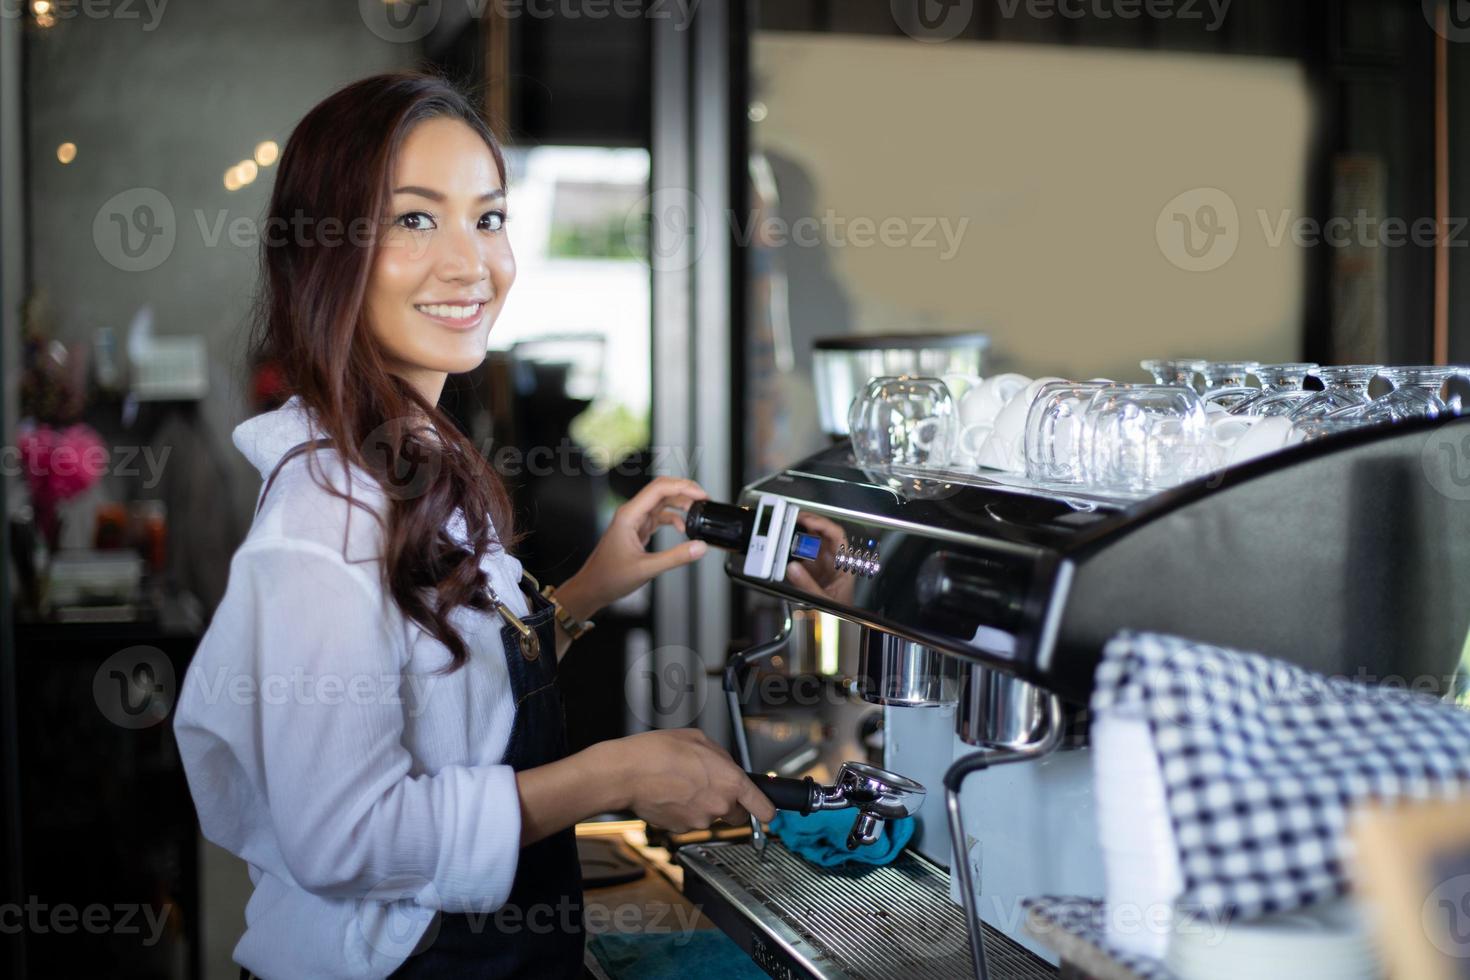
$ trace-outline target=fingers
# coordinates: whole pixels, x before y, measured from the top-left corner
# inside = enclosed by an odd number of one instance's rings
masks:
[[[751,780],[742,773],[742,786],[739,794],[738,801],[744,810],[764,823],[768,823],[776,817],[776,809],[769,799]]]
[[[828,541],[845,541],[845,533],[840,525],[826,518],[814,514],[804,513],[799,518],[798,524],[808,530],[814,531]]]
[[[708,553],[708,545],[702,541],[680,543],[662,551],[649,553],[642,559],[639,567],[645,579],[650,579],[670,570],[690,564],[698,560]]]
[[[665,825],[686,824],[691,828],[704,828],[719,820],[732,825],[741,825],[753,815],[765,823],[775,818],[776,810],[769,800],[739,767],[725,750],[714,742],[700,729],[661,730],[658,736],[678,740],[688,748],[680,753],[694,768],[686,772],[692,795],[672,813],[665,815]]]
[[[658,476],[619,509],[625,519],[635,524],[641,524],[648,516],[666,505],[674,505],[686,510],[695,500],[707,499],[709,495],[699,484],[692,480]]]
[[[840,545],[846,544],[847,538],[845,530],[836,523],[818,518],[821,522],[818,528],[818,533],[831,548],[835,552]]]
[[[744,807],[736,806],[718,818],[722,822],[734,826],[738,826],[745,823],[749,820],[750,815]]]
[[[823,590],[802,563],[794,561],[788,564],[786,571],[786,580],[800,590],[806,592],[816,594],[822,594]]]

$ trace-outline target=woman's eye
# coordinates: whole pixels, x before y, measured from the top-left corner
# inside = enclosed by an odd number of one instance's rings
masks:
[[[506,219],[506,214],[502,211],[492,211],[482,216],[480,224],[482,229],[493,232],[497,232],[503,229]]]
[[[395,223],[410,230],[429,230],[436,227],[432,216],[422,210],[403,214],[396,219]]]

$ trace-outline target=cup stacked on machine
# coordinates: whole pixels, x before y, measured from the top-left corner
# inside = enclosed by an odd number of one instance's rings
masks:
[[[902,466],[939,471],[992,470],[1023,477],[1038,485],[1138,497],[1163,491],[1292,446],[1369,426],[1460,415],[1461,396],[1449,394],[1450,379],[1470,377],[1470,368],[1438,366],[1395,367],[1175,359],[1141,361],[1153,383],[1118,383],[1108,379],[1074,380],[1006,374],[985,378],[874,378],[855,402],[849,419],[858,462],[868,467]],[[1368,388],[1377,377],[1389,382],[1390,391],[1374,398]],[[1306,379],[1317,378],[1322,387],[1309,390]]]

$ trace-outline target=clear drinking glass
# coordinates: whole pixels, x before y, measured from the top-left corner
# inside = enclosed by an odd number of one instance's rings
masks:
[[[1146,493],[1167,489],[1205,474],[1209,467],[1209,426],[1203,402],[1193,389],[1180,386],[1140,385],[1106,387],[1095,394],[1085,413],[1081,446],[1084,482],[1098,489],[1136,493]]]
[[[1325,389],[1302,400],[1287,414],[1294,421],[1326,417],[1339,410],[1367,404],[1372,400],[1366,391],[1372,379],[1380,372],[1380,366],[1360,365],[1320,367],[1312,373],[1324,383]]]
[[[939,378],[882,377],[872,379],[850,408],[848,421],[855,456],[860,467],[877,468],[894,464],[919,467],[940,467],[948,465],[953,458],[958,427],[951,392]]]
[[[1455,367],[1429,366],[1385,367],[1378,372],[1395,386],[1392,391],[1368,403],[1339,410],[1328,417],[1332,419],[1346,419],[1370,424],[1391,423],[1413,418],[1425,418],[1434,419],[1448,412],[1448,407],[1440,397],[1441,389],[1447,381],[1459,372]]]
[[[1259,389],[1249,387],[1246,383],[1247,377],[1255,372],[1260,365],[1252,360],[1232,362],[1207,362],[1201,373],[1205,381],[1204,398],[1207,409],[1212,406],[1227,410],[1259,394]]]
[[[1287,437],[1286,444],[1291,446],[1327,438],[1362,427],[1365,423],[1353,419],[1317,417],[1293,421],[1291,430]]]
[[[1207,363],[1204,359],[1153,359],[1140,362],[1140,366],[1151,374],[1156,384],[1161,385],[1194,388],[1194,377],[1203,370]]]
[[[1315,363],[1287,363],[1285,364],[1259,365],[1253,372],[1261,382],[1262,387],[1254,396],[1234,405],[1228,410],[1235,415],[1253,415],[1284,414],[1284,412],[1261,411],[1262,406],[1269,408],[1272,404],[1288,406],[1287,412],[1298,402],[1311,394],[1302,389],[1307,376],[1320,366]],[[1287,395],[1285,399],[1272,399],[1276,395]]]
[[[1093,397],[1110,384],[1098,382],[1054,382],[1042,387],[1032,404],[1027,416],[1025,438],[1025,467],[1027,477],[1038,482],[1061,484],[1079,484],[1084,480],[1079,457],[1081,431],[1085,413]]]

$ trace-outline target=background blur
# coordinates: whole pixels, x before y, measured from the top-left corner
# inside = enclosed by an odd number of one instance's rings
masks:
[[[992,337],[991,370],[1142,381],[1138,359],[1155,356],[1396,363],[1470,362],[1470,26],[1437,0],[1055,0],[384,0],[240,3],[25,0],[0,10],[0,297],[5,531],[0,698],[5,908],[37,910],[28,929],[0,928],[7,976],[228,977],[249,884],[243,863],[200,839],[166,721],[173,689],[221,594],[261,482],[229,440],[234,425],[283,398],[273,365],[251,363],[245,343],[258,262],[258,231],[280,150],[307,109],[345,83],[385,69],[436,67],[473,91],[510,150],[510,226],[520,272],[482,370],[451,381],[445,404],[512,483],[529,537],[524,561],[547,582],[578,568],[616,506],[656,472],[696,476],[718,497],[823,445],[810,378],[814,341],[855,334],[980,331]],[[704,671],[767,626],[711,560],[620,603],[568,660],[568,715],[576,745],[653,726],[699,724],[723,738],[723,710]],[[43,484],[27,479],[22,455],[44,448],[102,460]],[[139,929],[58,929],[55,911],[132,908]]]

